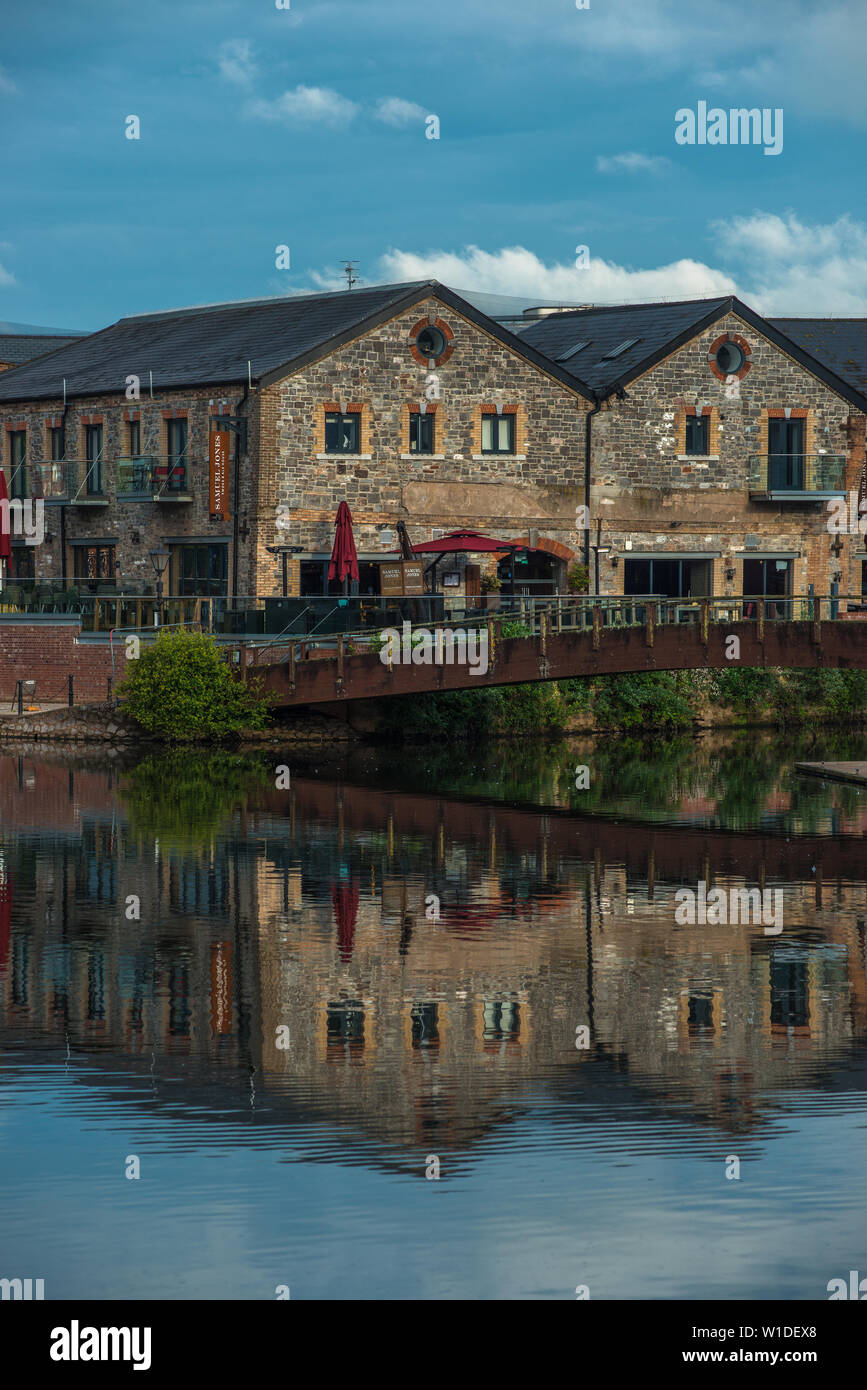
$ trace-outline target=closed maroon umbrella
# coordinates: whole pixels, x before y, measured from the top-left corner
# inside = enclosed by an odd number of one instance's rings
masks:
[[[1,505],[8,500],[7,488],[4,471],[0,467],[0,561],[5,560],[10,561],[12,557],[11,540],[11,526],[8,506]]]
[[[348,577],[358,582],[359,572],[357,554],[354,539],[351,513],[345,500],[340,502],[337,514],[334,543],[328,571],[329,580],[338,579],[344,586]]]
[[[346,963],[350,962],[353,953],[354,935],[359,903],[359,882],[354,877],[351,881],[343,880],[339,884],[333,883],[331,889],[332,900],[338,929],[338,947],[340,962]]]

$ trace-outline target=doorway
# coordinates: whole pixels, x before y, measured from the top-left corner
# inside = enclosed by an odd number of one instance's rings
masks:
[[[783,618],[789,615],[792,602],[787,598],[791,593],[792,564],[790,559],[773,557],[743,559],[743,589],[745,596],[744,617],[758,617],[758,598],[766,597],[765,618]]]
[[[783,419],[776,418],[768,420],[769,481],[769,490],[792,491],[802,491],[804,487],[805,462],[804,449],[805,422],[803,418],[795,419]]]

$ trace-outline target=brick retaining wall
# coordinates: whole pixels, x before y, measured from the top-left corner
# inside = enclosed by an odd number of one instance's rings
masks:
[[[0,615],[0,701],[12,702],[18,679],[35,679],[37,683],[35,700],[36,704],[66,701],[68,691],[68,676],[72,673],[75,703],[105,700],[112,669],[108,642],[79,641],[80,631],[78,618],[35,623],[31,620],[22,622]],[[114,649],[115,676],[118,681],[124,677],[126,661],[123,643],[116,641]]]

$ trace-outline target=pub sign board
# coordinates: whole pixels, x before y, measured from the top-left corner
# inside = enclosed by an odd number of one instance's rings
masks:
[[[230,435],[228,431],[211,431],[209,439],[210,514],[228,521],[229,517],[229,445]]]

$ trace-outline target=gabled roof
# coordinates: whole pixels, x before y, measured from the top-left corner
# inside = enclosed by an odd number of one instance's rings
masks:
[[[529,322],[518,332],[521,339],[553,358],[574,365],[584,380],[598,393],[605,394],[641,372],[672,350],[677,341],[688,341],[708,323],[725,313],[731,304],[729,296],[715,299],[653,304],[596,307],[552,314]],[[567,355],[581,341],[588,344],[573,359]],[[636,339],[631,346],[614,357],[608,357],[630,339]]]
[[[0,373],[0,402],[60,397],[65,379],[67,398],[124,392],[128,375],[138,375],[144,392],[152,376],[155,390],[248,382],[248,375],[258,386],[279,380],[426,298],[435,296],[575,393],[593,397],[577,376],[550,362],[546,356],[434,280],[302,296],[286,296],[178,309],[128,317],[59,351],[47,359]]]
[[[78,336],[58,336],[42,334],[25,334],[0,334],[0,363],[22,364],[81,340]]]
[[[780,331],[806,351],[821,361],[861,393],[867,396],[867,318],[776,318],[769,321]]]
[[[519,337],[567,367],[573,366],[598,397],[608,396],[638,377],[725,315],[734,313],[860,410],[867,410],[867,378],[863,369],[867,361],[867,320],[766,320],[733,295],[721,298],[668,303],[599,307],[557,313],[530,321],[519,329]],[[836,341],[830,332],[823,335],[814,326],[848,322],[854,327]],[[581,341],[588,344],[573,357],[567,355]],[[812,325],[810,337],[796,328],[798,324]],[[856,323],[864,324],[863,337],[856,340]],[[623,350],[631,338],[637,340]]]

